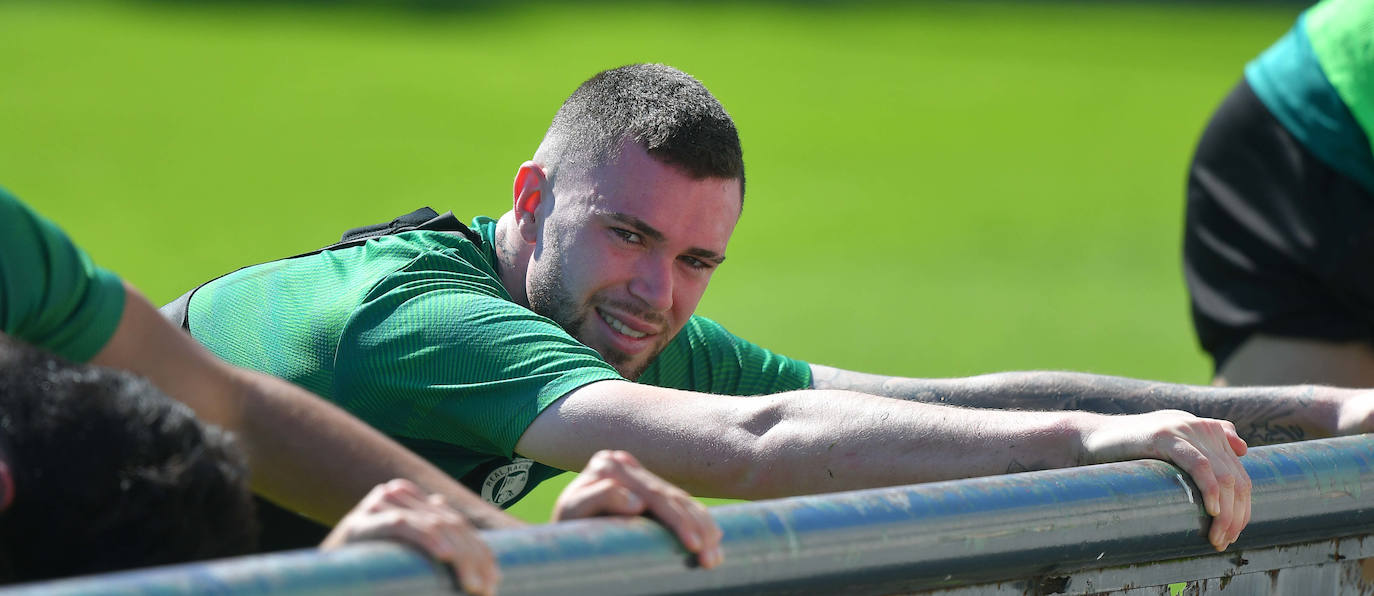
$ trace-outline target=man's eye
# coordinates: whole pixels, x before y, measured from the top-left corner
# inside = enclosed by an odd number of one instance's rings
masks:
[[[711,265],[700,259],[689,256],[684,256],[680,259],[685,262],[688,266],[694,269],[709,269]]]
[[[641,242],[640,234],[619,228],[610,228],[622,241],[637,244]]]

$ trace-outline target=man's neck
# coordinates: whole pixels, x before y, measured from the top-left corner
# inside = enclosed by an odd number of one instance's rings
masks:
[[[502,284],[515,302],[528,308],[529,303],[525,283],[530,247],[521,241],[520,233],[515,228],[515,217],[513,212],[507,212],[498,220],[494,232],[494,238],[497,272]]]

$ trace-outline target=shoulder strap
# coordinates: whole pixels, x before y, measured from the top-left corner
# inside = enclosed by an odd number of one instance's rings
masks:
[[[314,255],[327,250],[347,248],[364,244],[370,239],[418,230],[458,232],[477,246],[482,244],[480,235],[459,220],[449,211],[441,215],[429,207],[424,207],[398,217],[389,222],[359,227],[348,230],[341,237],[340,241],[319,249],[272,261],[297,258]],[[183,329],[189,331],[189,303],[194,293],[205,285],[225,276],[221,275],[199,285],[160,309],[163,316]]]

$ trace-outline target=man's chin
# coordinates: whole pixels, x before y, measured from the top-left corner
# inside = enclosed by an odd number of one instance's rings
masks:
[[[627,380],[635,381],[642,374],[653,358],[633,358],[628,355],[613,349],[600,348],[596,350],[602,358]]]
[[[607,358],[607,362],[612,365],[621,376],[628,380],[635,381],[644,371],[648,366],[648,362],[617,360]]]

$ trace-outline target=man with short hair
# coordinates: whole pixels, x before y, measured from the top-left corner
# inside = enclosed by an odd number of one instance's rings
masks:
[[[1214,521],[1208,539],[1219,550],[1233,542],[1249,517],[1249,480],[1237,457],[1247,449],[1231,423],[1171,410],[1123,417],[1075,412],[971,410],[945,404],[1041,409],[1094,408],[1109,412],[1183,407],[1236,415],[1238,420],[1304,424],[1327,434],[1337,431],[1335,409],[1288,410],[1304,395],[1327,400],[1309,389],[1240,393],[1062,373],[1026,373],[946,380],[891,379],[808,364],[769,351],[729,334],[721,325],[693,314],[713,271],[725,261],[727,245],[742,208],[744,169],[738,136],[728,114],[696,79],[670,67],[641,63],[603,72],[586,81],[561,107],[536,155],[517,170],[512,209],[498,220],[477,217],[472,230],[446,231],[450,214],[362,242],[345,243],[320,252],[248,267],[205,284],[182,298],[189,332],[222,358],[290,379],[343,406],[492,499],[487,487],[517,467],[529,472],[522,492],[557,469],[575,469],[599,448],[627,448],[670,480],[708,496],[761,498],[937,480],[1146,457],[1172,460],[1195,478]]]
[[[61,230],[0,188],[0,339],[10,337],[73,359],[142,374],[165,393],[191,407],[203,419],[236,433],[249,461],[253,489],[291,508],[331,523],[349,512],[349,521],[332,533],[325,545],[388,535],[389,527],[367,529],[369,515],[387,513],[421,521],[430,554],[457,567],[465,591],[489,594],[500,579],[495,559],[475,531],[480,528],[521,526],[521,522],[497,509],[424,460],[334,406],[283,380],[223,363],[167,321],[134,288],[92,262]],[[604,452],[589,460],[596,482],[569,486],[554,509],[554,520],[603,515],[650,514],[674,531],[705,568],[720,563],[720,531],[707,511],[682,490],[656,477],[626,453]],[[401,493],[433,492],[444,500],[443,511],[398,509],[385,499],[372,499],[360,507],[352,507],[375,486],[386,482],[383,492],[395,490],[394,478],[413,480]],[[309,546],[326,537],[323,529],[293,546]],[[507,480],[514,487],[524,477],[511,471]],[[0,390],[0,399],[12,398]]]

